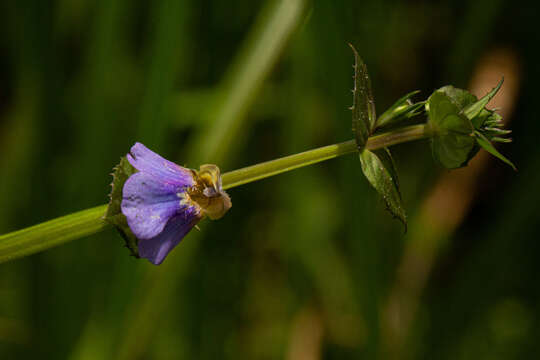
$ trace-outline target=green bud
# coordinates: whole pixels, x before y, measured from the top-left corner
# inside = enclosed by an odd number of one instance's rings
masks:
[[[376,124],[377,129],[392,125],[420,114],[425,103],[424,102],[414,103],[409,99],[413,96],[421,91],[414,91],[407,94],[398,100],[387,110],[377,119]]]

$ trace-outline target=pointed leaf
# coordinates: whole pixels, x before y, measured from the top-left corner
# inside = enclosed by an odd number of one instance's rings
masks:
[[[417,90],[409,93],[399,99],[377,119],[376,124],[376,128],[379,129],[386,126],[394,124],[399,121],[405,119],[418,115],[422,111],[418,111],[424,106],[424,102],[416,103],[412,103],[410,100],[411,97],[421,92]]]
[[[486,132],[491,134],[489,135],[499,135],[503,136],[512,133],[512,130],[507,130],[499,128],[493,127],[485,127],[484,130]]]
[[[487,113],[487,118],[486,118],[484,123],[480,125],[493,126],[501,127],[505,125],[504,124],[502,120],[502,116],[498,114],[492,110],[485,110]],[[485,115],[483,111],[477,118],[482,116],[486,116]]]
[[[491,143],[484,135],[477,131],[475,131],[476,139],[477,143],[483,148],[494,156],[496,157],[510,166],[516,171],[517,171],[517,169],[513,163],[499,152],[495,149],[495,148]]]
[[[399,184],[396,171],[395,166],[388,149],[384,149],[375,153],[365,149],[359,156],[363,172],[369,182],[383,198],[388,209],[394,217],[398,218],[403,224],[407,228],[405,208],[403,208],[401,196],[399,189]]]
[[[401,197],[400,187],[399,182],[396,165],[389,149],[387,147],[382,149],[372,151],[379,157],[379,158],[389,173],[395,186]]]
[[[475,103],[469,105],[464,109],[464,113],[467,118],[471,120],[480,114],[480,113],[491,99],[492,99],[499,90],[502,85],[504,78],[502,78],[499,82],[495,88],[494,88],[487,94]]]
[[[483,108],[477,116],[471,119],[471,123],[472,122],[475,129],[480,129],[482,126],[490,124],[497,119],[497,115],[500,119],[500,116],[493,111]]]
[[[510,143],[512,142],[512,139],[510,138],[492,137],[494,138],[491,138],[491,142]]]
[[[360,150],[364,149],[366,143],[373,130],[376,119],[375,105],[374,102],[371,89],[371,84],[366,66],[353,46],[349,44],[353,52],[355,60],[354,69],[354,80],[352,113],[352,126],[357,146]]]

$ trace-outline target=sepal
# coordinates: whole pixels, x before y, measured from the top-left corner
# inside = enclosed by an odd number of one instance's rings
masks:
[[[121,211],[122,195],[124,184],[130,176],[136,172],[136,170],[129,162],[126,157],[122,157],[119,164],[114,167],[112,175],[114,180],[111,184],[112,189],[109,195],[110,200],[104,218],[108,222],[114,226],[124,239],[125,245],[130,251],[133,256],[139,258],[138,248],[137,245],[138,241],[128,225],[126,217]]]

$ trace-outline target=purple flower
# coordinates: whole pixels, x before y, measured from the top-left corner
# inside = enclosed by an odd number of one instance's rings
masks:
[[[198,222],[206,215],[213,219],[221,217],[231,206],[230,199],[221,187],[221,180],[218,168],[214,165],[202,165],[200,172],[182,167],[163,158],[139,143],[135,143],[127,157],[129,163],[138,171],[129,177],[123,187],[121,209],[127,220],[128,225],[138,240],[139,255],[156,265],[161,263],[167,255]]]

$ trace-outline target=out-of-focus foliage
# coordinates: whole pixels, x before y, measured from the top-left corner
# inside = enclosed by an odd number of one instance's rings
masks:
[[[510,1],[439,2],[329,1],[234,1],[21,0],[1,2],[0,20],[0,234],[106,202],[113,167],[135,141],[141,141],[177,163],[195,168],[216,158],[223,171],[351,138],[352,57],[347,42],[353,43],[368,66],[379,110],[387,109],[403,94],[418,88],[425,95],[447,83],[483,96],[503,74],[506,80],[498,95],[516,140],[503,150],[521,169],[517,174],[493,159],[456,171],[463,183],[443,181],[450,174],[433,163],[427,141],[393,148],[411,228],[405,236],[398,222],[389,221],[384,205],[364,179],[356,156],[346,157],[231,190],[234,207],[221,221],[201,223],[201,231],[190,234],[160,268],[131,257],[121,238],[112,230],[0,266],[0,359],[184,359],[357,358],[528,359],[539,353],[540,313],[538,204],[540,200],[540,153],[536,104],[539,75],[535,4],[523,8]],[[497,69],[484,89],[472,88],[476,74],[488,71],[485,58],[493,59]],[[462,190],[457,197],[445,197],[450,185]],[[425,208],[438,210],[424,217]],[[424,221],[444,216],[445,221]]]

